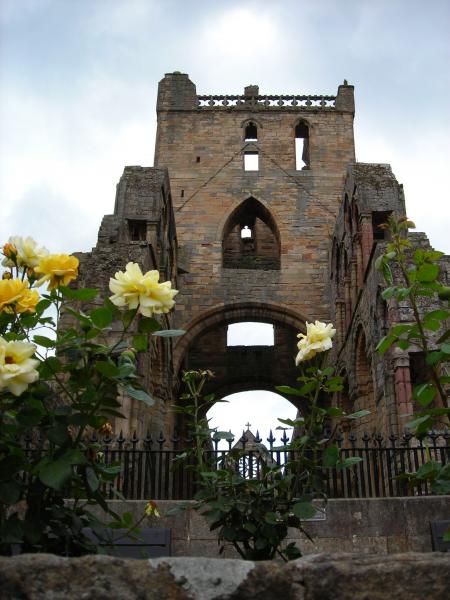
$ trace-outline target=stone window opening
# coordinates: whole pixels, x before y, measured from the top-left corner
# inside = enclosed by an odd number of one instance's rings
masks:
[[[386,224],[393,211],[376,211],[372,213],[372,223],[373,237],[374,241],[380,241],[388,239],[388,230],[379,226],[381,225]]]
[[[129,236],[131,241],[146,241],[147,225],[146,221],[142,220],[129,220],[128,222]]]
[[[295,149],[296,171],[310,169],[310,154],[309,131],[309,125],[304,121],[300,121],[295,128]]]
[[[248,225],[245,225],[241,230],[241,239],[245,239],[252,238],[253,236],[251,228],[250,229]]]
[[[227,347],[238,346],[274,346],[274,328],[273,324],[260,322],[254,322],[243,322],[233,323],[227,326]]]
[[[230,216],[225,226],[222,245],[223,249],[223,267],[228,268],[234,268],[271,270],[280,268],[280,246],[278,229],[270,212],[259,202],[251,197],[242,203]]]
[[[244,170],[247,171],[254,172],[259,170],[259,155],[258,151],[245,151],[244,154]]]
[[[244,140],[246,142],[254,142],[258,141],[257,132],[257,127],[255,123],[251,121],[246,125],[245,129]]]

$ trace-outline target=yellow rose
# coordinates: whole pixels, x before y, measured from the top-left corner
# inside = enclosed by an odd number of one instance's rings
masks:
[[[36,241],[29,236],[25,238],[18,236],[13,236],[9,238],[9,243],[5,244],[3,251],[5,258],[2,262],[3,266],[12,267],[16,265],[20,267],[36,267],[41,259],[48,254],[48,250],[43,247],[39,248]]]
[[[329,350],[332,346],[331,340],[334,336],[336,332],[332,324],[326,324],[316,320],[314,324],[306,322],[307,331],[306,335],[301,333],[296,336],[300,338],[297,346],[299,350],[295,361],[297,366],[301,362],[312,359],[317,354]]]
[[[22,297],[18,300],[16,304],[15,309],[17,313],[21,313],[28,312],[32,313],[36,311],[36,306],[40,299],[39,293],[35,290],[27,289]]]
[[[0,312],[6,312],[10,313],[14,311],[18,313],[30,312],[31,313],[35,311],[36,305],[39,301],[40,297],[37,291],[28,289],[27,282],[16,279],[2,279],[0,282]]]
[[[79,262],[77,258],[73,256],[64,254],[53,254],[41,258],[38,265],[34,269],[36,274],[41,276],[35,285],[39,286],[48,281],[48,290],[56,289],[59,285],[66,285],[78,276],[78,270]]]
[[[134,309],[138,308],[140,313],[145,316],[150,317],[154,314],[168,313],[175,304],[173,298],[179,292],[171,287],[171,281],[159,283],[159,273],[156,269],[143,274],[138,264],[130,262],[126,266],[125,272],[120,271],[115,274],[115,278],[110,279],[109,287],[113,295],[110,299],[115,305],[121,307],[126,305],[130,309]]]
[[[148,516],[160,517],[160,514],[158,510],[156,502],[152,501],[148,501],[148,502],[144,510],[145,515]]]
[[[35,351],[36,347],[28,342],[12,341],[8,342],[2,337],[0,337],[0,390],[7,389],[15,396],[21,395],[30,384],[37,380],[39,376],[36,368],[40,361],[31,358]]]

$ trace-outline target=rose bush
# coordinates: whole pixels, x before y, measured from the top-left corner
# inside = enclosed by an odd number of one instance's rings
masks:
[[[112,511],[105,499],[106,485],[122,472],[120,464],[106,465],[99,457],[100,446],[87,433],[110,435],[112,430],[109,419],[124,418],[118,398],[119,391],[150,405],[154,402],[140,384],[135,354],[146,349],[149,335],[175,335],[183,332],[162,331],[159,323],[152,315],[171,310],[176,290],[172,290],[170,282],[158,283],[157,271],[142,275],[138,264],[128,263],[125,277],[116,276],[124,285],[110,298],[86,313],[78,309],[79,302],[93,301],[99,290],[88,288],[73,289],[66,286],[78,276],[78,258],[64,254],[50,254],[30,237],[13,236],[3,248],[3,265],[6,269],[0,281],[0,554],[11,554],[15,546],[24,552],[50,552],[66,555],[79,555],[98,551],[97,547],[82,531],[89,526],[101,537],[105,531],[105,523],[94,516],[89,507],[97,504],[103,508],[110,527],[136,531],[129,513],[119,516]],[[113,321],[122,323],[122,334],[113,342],[107,343]],[[24,435],[33,440],[33,451],[28,451],[23,443]],[[132,291],[140,272],[139,293]],[[63,315],[66,327],[57,326]],[[72,505],[65,503],[64,498],[73,498]],[[131,308],[121,311],[117,305]]]
[[[215,400],[211,395],[203,396],[204,385],[212,375],[210,371],[189,371],[182,374],[185,391],[181,398],[182,404],[174,409],[185,414],[189,421],[194,444],[177,458],[185,468],[194,469],[200,488],[195,497],[194,509],[201,511],[210,523],[210,529],[218,531],[218,539],[221,553],[227,543],[232,545],[241,557],[247,560],[270,560],[277,557],[287,560],[298,558],[302,553],[295,543],[285,544],[289,526],[305,532],[303,520],[314,516],[320,508],[312,502],[317,499],[326,500],[325,471],[331,468],[343,469],[352,467],[362,459],[356,457],[341,459],[339,448],[332,441],[333,433],[328,431],[325,425],[327,419],[356,419],[369,413],[365,410],[347,416],[339,407],[325,408],[322,403],[326,395],[342,390],[342,378],[334,375],[334,368],[325,366],[328,352],[332,345],[332,339],[336,332],[332,325],[317,321],[313,324],[307,323],[307,334],[300,334],[299,351],[295,362],[305,368],[298,380],[302,383],[299,387],[280,386],[276,389],[287,396],[298,396],[307,401],[306,415],[293,420],[279,419],[282,424],[294,428],[297,434],[289,444],[275,450],[286,453],[288,460],[283,465],[270,460],[258,462],[258,477],[247,477],[239,469],[240,461],[248,460],[245,449],[233,449],[219,461],[208,449],[212,433],[215,439],[229,438],[230,433],[211,430],[205,414]]]

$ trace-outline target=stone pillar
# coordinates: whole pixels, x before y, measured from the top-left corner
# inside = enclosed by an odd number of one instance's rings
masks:
[[[352,315],[352,311],[351,288],[351,279],[348,274],[344,279],[344,288],[345,310],[345,329],[347,330],[350,324]]]
[[[345,337],[346,330],[345,325],[345,302],[342,298],[338,298],[335,303],[336,305],[336,321],[337,337],[337,341],[339,348],[343,344]]]
[[[336,99],[336,109],[343,112],[349,112],[353,114],[355,113],[354,90],[354,85],[348,85],[346,82],[338,87],[338,93]]]
[[[361,214],[360,220],[361,226],[361,240],[363,263],[363,270],[365,273],[369,259],[372,249],[373,241],[372,217],[371,213]]]
[[[356,255],[353,255],[350,263],[351,267],[351,286],[352,306],[352,310],[354,310],[356,305],[358,294],[359,285],[358,276],[358,268],[357,259]]]
[[[411,420],[411,416],[404,416],[413,414],[412,391],[409,363],[409,358],[407,354],[397,348],[393,350],[394,356],[393,360],[394,374],[394,381],[397,410],[398,419],[397,419],[399,431],[397,433],[401,435],[407,422]]]

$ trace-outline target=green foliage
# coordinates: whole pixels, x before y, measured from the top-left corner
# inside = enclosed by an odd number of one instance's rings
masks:
[[[405,218],[395,219],[391,217],[385,227],[390,231],[391,242],[387,245],[386,252],[377,259],[376,266],[381,271],[388,286],[383,293],[383,298],[405,303],[410,308],[413,319],[409,322],[395,325],[379,343],[377,349],[383,355],[395,344],[402,350],[407,350],[412,347],[420,349],[424,354],[429,374],[428,380],[421,382],[415,386],[412,397],[416,408],[412,419],[407,425],[417,438],[424,439],[432,428],[448,427],[450,411],[448,400],[448,386],[450,382],[447,371],[449,365],[450,345],[446,343],[450,336],[449,324],[450,310],[440,308],[427,311],[423,309],[422,298],[429,298],[435,304],[446,302],[450,305],[450,289],[439,282],[441,252],[419,248],[414,251],[407,235],[409,228],[414,228],[414,224]],[[430,483],[432,493],[446,493],[450,492],[449,469],[434,461],[428,461],[414,474],[408,473],[404,475],[412,486],[417,485],[426,480]],[[401,285],[393,285],[392,271],[399,274]],[[386,276],[386,268],[392,275]]]
[[[258,459],[259,477],[249,478],[242,469],[242,463],[249,459],[248,450],[235,448],[219,461],[207,451],[210,443],[211,431],[205,415],[214,400],[211,396],[202,397],[203,388],[212,374],[208,371],[192,371],[182,374],[187,393],[182,395],[183,406],[175,409],[185,414],[192,431],[193,447],[177,457],[184,468],[194,469],[199,486],[195,506],[209,521],[211,530],[216,530],[221,553],[227,543],[232,544],[242,558],[249,560],[269,560],[278,556],[287,561],[300,557],[302,553],[295,543],[285,544],[289,527],[294,527],[308,535],[303,526],[303,520],[313,518],[319,510],[314,499],[326,500],[324,480],[327,468],[351,468],[360,458],[341,460],[339,448],[331,443],[326,433],[326,422],[330,417],[357,418],[367,412],[346,416],[340,408],[321,408],[319,400],[325,394],[340,390],[342,385],[341,377],[335,377],[333,368],[322,368],[313,365],[298,379],[302,382],[298,389],[285,386],[277,387],[279,391],[308,398],[308,413],[305,418],[289,419],[280,419],[281,423],[302,431],[288,446],[281,449],[287,452],[288,460],[281,466],[272,461],[269,452],[265,456],[263,448]],[[214,433],[214,438],[228,438],[229,432]],[[327,358],[325,352],[320,360]]]
[[[93,289],[73,289],[60,286],[45,295],[37,305],[35,313],[0,312],[0,334],[5,341],[33,341],[38,347],[35,354],[39,379],[17,396],[4,387],[0,391],[0,554],[11,554],[13,544],[19,545],[21,552],[47,552],[72,556],[97,552],[97,546],[83,534],[83,528],[89,527],[101,533],[106,526],[91,513],[90,506],[100,505],[111,520],[108,526],[135,531],[135,526],[127,515],[119,517],[107,506],[105,488],[121,471],[119,464],[106,465],[101,461],[100,445],[89,440],[91,431],[100,431],[112,416],[121,416],[118,390],[148,404],[154,402],[140,386],[136,370],[136,352],[147,350],[147,335],[156,333],[170,335],[160,331],[158,320],[142,317],[133,329],[140,332],[133,337],[134,349],[127,348],[128,331],[137,317],[136,310],[122,312],[108,300],[87,314],[77,307],[80,302],[92,301],[99,292]],[[113,321],[122,323],[122,333],[115,343],[104,342]],[[52,318],[44,315],[53,306],[59,322],[61,317],[71,321],[71,326],[56,328]],[[36,451],[26,451],[23,446],[23,437],[30,434]],[[72,504],[65,504],[64,498],[73,498]],[[18,513],[14,508],[15,504],[21,507]]]

